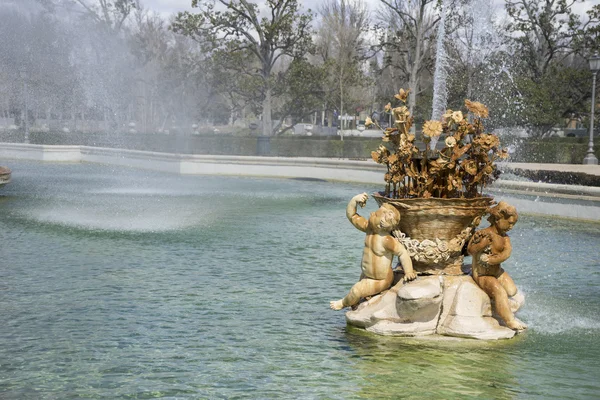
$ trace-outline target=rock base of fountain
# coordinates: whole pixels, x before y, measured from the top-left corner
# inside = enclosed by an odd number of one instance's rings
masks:
[[[401,283],[402,272],[395,272],[395,285],[390,289],[359,304],[356,309],[346,313],[347,323],[381,335],[415,336],[439,335],[477,339],[492,340],[512,338],[517,332],[500,324],[501,319],[493,315],[490,298],[475,282],[470,275],[442,275],[420,276],[414,281],[407,283]],[[524,297],[520,292],[509,299],[512,312],[516,312],[524,303]]]

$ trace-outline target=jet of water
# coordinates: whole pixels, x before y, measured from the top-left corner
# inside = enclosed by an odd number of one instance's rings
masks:
[[[446,33],[446,19],[451,1],[449,0],[444,0],[442,6],[442,16],[438,26],[436,50],[436,62],[434,76],[433,100],[431,120],[440,120],[446,108],[448,96],[447,85],[447,81],[449,65],[445,47]],[[437,138],[433,138],[430,145],[433,150],[437,142]]]

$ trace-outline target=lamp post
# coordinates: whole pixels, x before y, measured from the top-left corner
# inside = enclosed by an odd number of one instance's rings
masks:
[[[589,142],[589,147],[586,155],[583,160],[583,164],[587,164],[598,165],[598,160],[594,153],[593,133],[594,127],[595,96],[596,78],[598,71],[600,71],[600,56],[596,52],[589,60],[590,69],[593,74],[592,98],[591,113],[590,121]]]
[[[24,143],[29,143],[29,139],[28,108],[28,97],[27,76],[27,72],[23,69],[20,73],[22,80],[23,78],[24,90],[24,131],[25,129],[24,136]]]

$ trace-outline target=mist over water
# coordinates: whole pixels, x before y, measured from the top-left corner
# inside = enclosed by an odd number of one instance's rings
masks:
[[[27,103],[29,127],[32,132],[67,133],[74,135],[101,132],[135,133],[140,132],[191,133],[193,124],[204,124],[207,119],[205,73],[198,66],[204,57],[189,39],[168,30],[168,20],[145,8],[143,2],[122,11],[113,6],[113,2],[83,2],[88,8],[75,1],[4,0],[0,5],[0,34],[4,39],[0,44],[0,89],[8,95],[0,101],[0,130],[12,131],[22,127],[25,103]],[[104,10],[100,3],[108,4]]]

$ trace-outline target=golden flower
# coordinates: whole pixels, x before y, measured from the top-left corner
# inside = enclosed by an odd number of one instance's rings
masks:
[[[391,164],[393,164],[397,162],[398,160],[398,156],[395,154],[393,154],[388,157],[388,162]]]
[[[472,142],[481,147],[486,151],[488,151],[495,147],[499,146],[500,143],[498,137],[494,135],[490,134],[479,134],[481,135],[477,135]]]
[[[450,136],[451,137],[447,137],[445,141],[445,145],[450,148],[454,147],[457,143],[456,139],[454,137]]]
[[[508,149],[504,148],[499,153],[499,158],[503,159],[507,159],[509,156]]]
[[[473,160],[465,160],[462,164],[463,167],[466,172],[471,175],[476,175],[478,171],[477,166],[477,162]]]
[[[452,117],[453,111],[451,110],[447,110],[446,113],[444,113],[442,117],[444,121],[446,121]]]
[[[441,122],[437,121],[430,120],[425,122],[422,129],[423,133],[423,135],[430,138],[437,137],[441,134],[443,129],[442,126]]]
[[[483,169],[484,174],[488,175],[492,174],[493,170],[493,167],[489,164],[485,166],[484,171]]]
[[[374,124],[370,117],[366,117],[365,122],[365,127],[368,127]]]
[[[451,116],[452,120],[457,123],[460,123],[463,119],[463,115],[461,111],[456,111],[451,114]]]
[[[391,174],[387,173],[385,174],[384,175],[384,180],[385,182],[390,183],[392,179],[392,178]]]
[[[400,89],[398,95],[397,93],[394,97],[399,100],[405,103],[407,99],[409,92],[409,90]]]
[[[384,108],[385,112],[390,112],[392,107],[391,108],[391,103],[388,103]]]
[[[469,100],[465,100],[465,105],[468,110],[478,117],[483,118],[487,118],[489,114],[488,110],[486,106],[479,102],[473,102]]]

